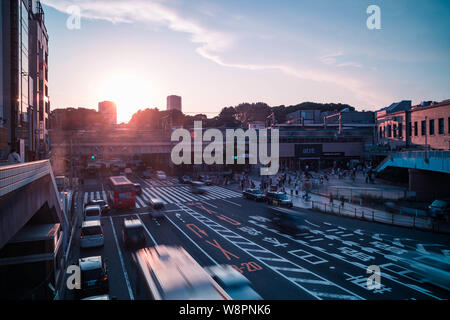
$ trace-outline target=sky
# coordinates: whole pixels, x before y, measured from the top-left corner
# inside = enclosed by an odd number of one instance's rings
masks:
[[[42,0],[49,39],[49,92],[52,109],[70,107],[97,108],[98,101],[111,100],[118,104],[118,122],[127,122],[137,110],[156,107],[165,111],[167,96],[173,94],[182,96],[183,112],[190,114],[204,113],[212,118],[224,107],[246,102],[265,102],[270,105],[291,105],[306,101],[321,102],[347,103],[361,110],[377,110],[399,100],[412,100],[413,105],[425,100],[441,101],[450,98],[450,1],[400,0],[203,0]],[[366,11],[371,4],[380,7],[380,29],[368,29],[366,21],[374,13]]]

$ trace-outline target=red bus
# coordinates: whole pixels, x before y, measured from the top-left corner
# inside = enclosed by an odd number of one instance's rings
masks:
[[[124,176],[113,176],[109,178],[107,187],[108,197],[112,206],[116,208],[135,208],[135,188],[133,183],[129,179]]]

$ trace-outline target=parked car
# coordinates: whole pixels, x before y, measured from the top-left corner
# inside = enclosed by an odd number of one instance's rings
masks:
[[[87,205],[84,210],[84,219],[85,221],[100,220],[102,211],[100,205]]]
[[[262,300],[262,298],[251,286],[249,280],[233,267],[229,265],[215,265],[217,266],[205,267],[205,269],[210,275],[226,292],[233,300]]]
[[[80,258],[78,262],[81,274],[81,296],[87,296],[92,297],[93,294],[103,294],[109,292],[109,280],[107,268],[106,264],[103,260],[101,256],[92,256],[90,257]]]
[[[198,180],[202,182],[206,185],[208,186],[212,185],[212,181],[209,177],[204,175],[200,175],[198,179]]]
[[[287,207],[293,207],[293,205],[292,200],[288,197],[287,193],[270,191],[266,193],[266,197],[265,197],[268,204],[273,205]]]
[[[179,177],[179,182],[183,184],[190,184],[192,181],[190,177],[186,175],[182,175],[184,176]]]
[[[243,191],[243,196],[247,199],[249,199],[257,201],[263,201],[265,200],[265,196],[261,190],[257,189],[252,189],[250,188]]]
[[[148,201],[148,203],[150,211],[151,216],[156,218],[165,216],[164,215],[164,211],[163,213],[164,207],[164,203],[161,199],[157,198],[150,198]]]
[[[134,183],[135,190],[137,195],[141,195],[142,193],[142,189],[140,184],[138,183]]]
[[[156,174],[156,178],[160,180],[166,180],[167,178],[166,174],[162,171],[157,171]]]
[[[142,223],[140,219],[134,218],[126,218],[123,222],[123,240],[126,246],[128,247],[145,246],[146,240],[144,232],[144,228]]]
[[[205,194],[207,190],[207,189],[204,183],[199,181],[193,181],[191,184],[191,192],[195,194]]]
[[[100,220],[95,220],[93,221],[84,221],[81,226],[80,243],[80,247],[83,248],[99,247],[104,245],[104,235],[102,226]]]
[[[428,209],[431,216],[440,219],[444,219],[448,221],[449,220],[450,210],[450,198],[445,198],[447,199],[435,200],[429,205]]]
[[[101,213],[104,214],[109,212],[111,208],[110,207],[106,201],[101,199],[96,199],[88,201],[85,205],[85,209],[87,206],[98,205],[101,207]]]

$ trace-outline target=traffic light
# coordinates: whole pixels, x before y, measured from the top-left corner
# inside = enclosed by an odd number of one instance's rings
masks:
[[[91,155],[91,159],[94,160],[95,160],[95,155]]]

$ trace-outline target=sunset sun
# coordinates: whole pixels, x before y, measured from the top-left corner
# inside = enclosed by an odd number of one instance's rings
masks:
[[[116,74],[106,79],[101,84],[99,90],[99,97],[98,101],[102,101],[106,100],[115,102],[117,106],[117,118],[118,123],[124,122],[128,122],[133,114],[139,109],[143,109],[149,107],[153,107],[152,87],[149,80],[133,74]]]

